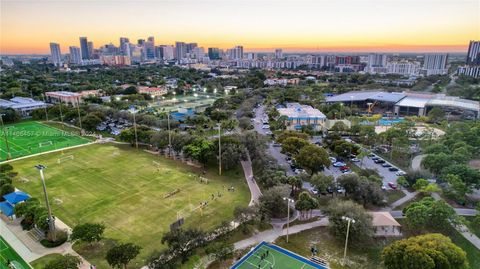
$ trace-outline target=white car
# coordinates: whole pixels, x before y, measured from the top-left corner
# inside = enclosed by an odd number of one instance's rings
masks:
[[[271,127],[268,125],[264,125],[263,124],[262,129],[268,129]]]
[[[333,163],[337,162],[336,161],[336,158],[334,157],[329,157],[330,161]]]
[[[399,170],[401,171],[396,172],[395,174],[398,176],[405,176],[406,174],[406,172]]]
[[[349,161],[354,162],[359,162],[361,161],[357,158],[353,158]]]
[[[339,167],[346,166],[346,163],[342,162],[337,162],[333,163],[334,168],[335,167]]]
[[[273,133],[270,131],[266,131],[265,134],[267,135],[271,135]]]
[[[312,194],[317,195],[318,194],[318,190],[314,188],[312,189],[311,190]]]

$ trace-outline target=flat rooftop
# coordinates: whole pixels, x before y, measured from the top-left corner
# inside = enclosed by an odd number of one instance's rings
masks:
[[[46,95],[52,96],[65,97],[79,97],[82,95],[79,93],[72,92],[66,91],[55,91],[51,92],[46,92]]]
[[[406,96],[404,93],[395,92],[373,91],[352,91],[354,92],[349,92],[329,97],[326,98],[326,102],[351,102],[371,100],[375,101],[396,103]]]
[[[285,108],[277,108],[278,112],[282,115],[286,116],[289,118],[311,118],[326,119],[326,116],[319,110],[307,105],[302,105],[298,103],[287,103]]]

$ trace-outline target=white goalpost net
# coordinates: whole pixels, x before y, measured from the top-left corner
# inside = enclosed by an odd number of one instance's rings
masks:
[[[73,160],[74,160],[74,155],[65,155],[67,156],[62,156],[62,157],[57,159],[57,163],[59,164],[66,161]]]
[[[44,141],[46,142],[41,142],[39,143],[39,147],[43,147],[53,145],[53,142],[51,141]]]

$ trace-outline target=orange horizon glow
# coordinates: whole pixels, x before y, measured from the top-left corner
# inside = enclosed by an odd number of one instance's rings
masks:
[[[85,36],[94,43],[95,48],[111,43],[118,46],[120,37],[129,37],[131,43],[154,36],[156,45],[174,45],[175,41],[196,42],[205,50],[209,47],[230,48],[236,45],[244,45],[244,51],[271,52],[276,48],[281,48],[286,52],[313,52],[317,53],[340,52],[466,52],[469,40],[480,40],[480,1],[474,0],[314,0],[245,0],[241,1],[227,0],[144,0],[140,1],[126,0],[54,0],[0,0],[0,54],[49,54],[49,42],[59,43],[63,54],[68,52],[70,46],[79,46],[79,36]]]

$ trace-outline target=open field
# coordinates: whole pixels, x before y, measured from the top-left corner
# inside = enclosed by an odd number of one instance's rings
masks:
[[[164,112],[172,111],[176,111],[180,108],[188,109],[191,108],[195,108],[204,106],[205,107],[210,105],[214,103],[217,98],[222,96],[220,94],[216,95],[211,94],[211,95],[200,94],[200,95],[196,97],[191,95],[183,96],[176,96],[175,100],[171,99],[153,102],[150,107],[157,109],[160,111]]]
[[[49,254],[38,259],[32,262],[31,261],[31,266],[36,269],[42,269],[50,262],[62,256],[61,254],[55,253],[53,254]]]
[[[4,240],[0,235],[0,269],[7,269],[9,264],[9,263],[13,264],[14,268],[19,269],[29,269],[31,268],[15,251],[8,243],[4,241]]]
[[[33,166],[39,163],[46,165],[45,174],[47,187],[54,214],[71,227],[83,222],[102,222],[107,226],[106,237],[116,239],[123,242],[135,242],[143,247],[140,257],[133,265],[142,265],[143,260],[153,251],[164,247],[160,242],[163,233],[169,230],[169,225],[177,219],[177,212],[186,217],[184,226],[201,228],[205,230],[212,229],[223,221],[232,220],[234,207],[248,204],[250,197],[242,170],[229,171],[223,176],[217,176],[214,169],[203,176],[209,180],[207,185],[198,181],[198,175],[202,170],[188,166],[180,162],[158,157],[126,145],[103,144],[96,144],[65,151],[63,155],[58,152],[16,161],[11,164],[19,174],[14,185],[35,197],[42,198],[42,189],[38,172]],[[196,209],[202,201],[208,201],[208,205],[202,210]],[[166,193],[172,193],[177,189],[179,191],[164,199]],[[104,268],[101,263],[94,261],[98,268]],[[235,187],[235,192],[226,191],[231,186]],[[56,162],[59,158],[67,159],[60,163]],[[65,157],[73,155],[73,160]],[[216,196],[212,201],[212,194]]]
[[[75,133],[73,133],[67,129],[63,130],[40,122],[30,121],[13,124],[5,125],[5,131],[7,135],[8,148],[5,139],[5,135],[3,131],[0,132],[0,161],[8,159],[8,149],[10,150],[11,157],[15,158],[62,148],[88,143],[91,140],[79,136]]]

